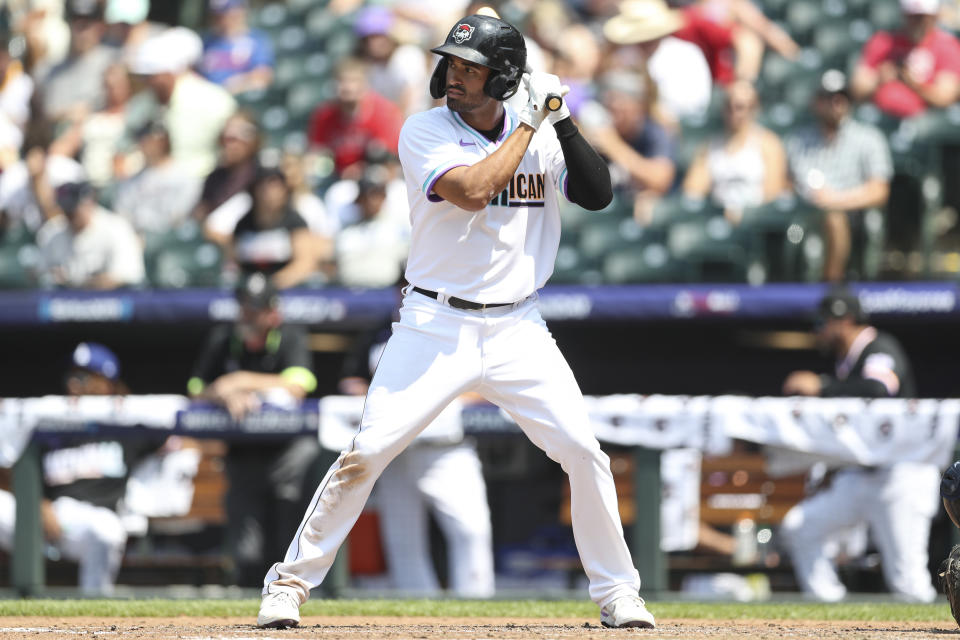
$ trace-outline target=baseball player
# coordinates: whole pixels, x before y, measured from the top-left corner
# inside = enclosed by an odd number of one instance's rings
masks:
[[[828,486],[794,506],[784,517],[781,532],[792,559],[797,579],[802,589],[819,600],[836,602],[847,594],[830,559],[838,537],[852,528],[867,524],[881,554],[884,576],[889,589],[900,597],[913,601],[930,602],[937,596],[927,568],[930,523],[938,508],[937,489],[941,473],[934,464],[905,462],[877,468],[854,467],[837,470]],[[818,343],[837,357],[835,375],[818,375],[809,371],[792,372],[784,383],[784,394],[833,397],[915,397],[915,385],[911,368],[903,349],[895,338],[870,326],[857,298],[848,291],[839,288],[825,296],[820,305],[817,335]]]
[[[594,601],[601,607],[601,622],[608,627],[655,627],[654,619],[637,593],[641,583],[623,536],[609,460],[594,437],[577,382],[539,314],[536,293],[552,273],[560,235],[559,195],[591,211],[603,208],[612,198],[609,174],[603,161],[582,137],[559,98],[566,92],[555,75],[536,72],[524,75],[526,52],[522,35],[514,26],[490,16],[470,15],[455,24],[442,45],[432,50],[441,56],[429,86],[436,99],[446,95],[446,105],[409,117],[401,131],[399,149],[411,211],[412,235],[406,277],[408,283],[399,317],[371,382],[359,431],[322,481],[282,561],[273,565],[265,576],[258,626],[289,627],[299,623],[299,607],[325,576],[340,545],[358,517],[378,475],[456,396],[473,390],[508,411],[530,439],[567,472],[571,485],[573,530]],[[519,113],[504,103],[524,83],[529,99]]]

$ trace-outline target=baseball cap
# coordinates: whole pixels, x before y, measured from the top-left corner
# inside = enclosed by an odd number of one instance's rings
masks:
[[[833,95],[840,94],[849,97],[849,92],[846,74],[837,69],[827,69],[821,76],[818,88],[818,93],[822,95]]]
[[[830,319],[838,319],[849,317],[855,322],[859,324],[867,321],[867,316],[863,311],[857,296],[845,288],[835,288],[825,295],[818,306],[817,319],[818,324]]]
[[[358,37],[364,37],[372,35],[377,35],[388,34],[394,22],[393,14],[387,8],[380,6],[370,6],[361,10],[358,14],[354,23],[354,28],[355,32]]]
[[[66,7],[67,19],[82,18],[97,20],[103,19],[104,15],[104,7],[100,0],[68,0]]]
[[[82,342],[72,351],[71,364],[75,367],[87,370],[105,377],[111,380],[116,380],[119,374],[120,367],[119,360],[112,350],[99,343],[93,342]]]
[[[247,5],[245,0],[210,0],[209,5],[210,10],[214,13],[222,13],[233,9],[242,8],[246,8]]]
[[[901,11],[906,14],[915,14],[934,15],[938,13],[940,8],[940,0],[900,0]]]
[[[244,277],[237,288],[235,293],[238,303],[243,306],[259,309],[277,308],[279,301],[278,291],[270,279],[263,273],[257,272]]]
[[[87,198],[92,197],[94,191],[88,182],[82,181],[80,182],[68,182],[63,184],[56,188],[55,193],[56,203],[68,217],[75,213],[80,203]]]

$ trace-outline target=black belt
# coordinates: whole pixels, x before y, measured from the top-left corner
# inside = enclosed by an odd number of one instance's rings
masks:
[[[474,302],[451,296],[449,296],[444,299],[448,305],[458,309],[474,311],[512,305],[516,303],[490,303],[484,304]],[[437,292],[424,289],[414,286],[413,291],[434,299],[438,299],[439,295]]]

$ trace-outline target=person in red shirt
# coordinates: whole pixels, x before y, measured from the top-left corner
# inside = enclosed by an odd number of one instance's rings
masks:
[[[903,17],[902,27],[896,32],[877,32],[866,44],[852,81],[852,93],[857,100],[872,100],[883,111],[897,117],[906,118],[923,112],[929,107],[945,108],[960,98],[960,42],[952,35],[937,26],[939,0],[900,0]]]
[[[365,63],[353,58],[342,60],[337,69],[337,97],[319,106],[311,116],[308,129],[308,137],[311,147],[325,149],[332,153],[336,172],[342,177],[350,177],[350,167],[363,161],[365,150],[371,143],[377,144],[397,155],[399,134],[403,119],[399,107],[368,87]]]
[[[725,86],[737,79],[755,82],[759,72],[765,47],[769,47],[788,59],[795,59],[799,52],[799,47],[782,28],[768,18],[750,0],[698,0],[681,8],[685,24],[673,36],[699,45],[706,58],[715,82]],[[677,0],[672,0],[671,5],[679,4]]]

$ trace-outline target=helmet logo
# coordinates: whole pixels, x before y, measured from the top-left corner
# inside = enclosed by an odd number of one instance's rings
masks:
[[[475,29],[475,27],[468,24],[461,23],[454,29],[453,38],[456,44],[461,44],[465,41],[470,39]]]

